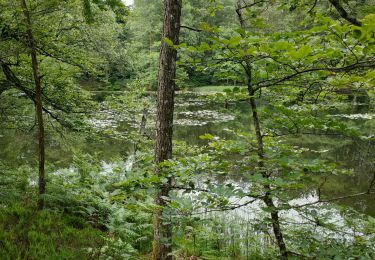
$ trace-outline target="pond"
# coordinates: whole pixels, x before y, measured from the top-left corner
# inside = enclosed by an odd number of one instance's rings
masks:
[[[296,137],[289,137],[287,141],[291,144],[309,148],[312,150],[325,151],[318,156],[323,159],[328,159],[336,163],[339,168],[352,169],[353,173],[349,175],[339,175],[330,177],[321,191],[322,195],[327,198],[335,198],[366,191],[369,186],[369,182],[374,174],[375,168],[375,141],[346,138],[339,136],[304,135]],[[177,123],[182,119],[185,124],[177,125],[175,129],[176,138],[187,141],[192,144],[202,144],[207,143],[198,137],[207,133],[225,138],[231,136],[230,129],[239,129],[243,131],[252,131],[251,111],[249,105],[245,102],[236,104],[226,115],[223,109],[223,104],[203,103],[194,96],[185,95],[180,97],[180,103],[186,104],[183,107],[185,112],[177,113]],[[352,207],[359,211],[370,215],[375,216],[375,194],[345,199],[338,201],[338,203]],[[373,126],[375,121],[375,114],[367,111],[367,113],[359,114],[340,114],[336,115],[351,121],[362,129],[368,125]],[[312,159],[317,159],[317,153],[311,153],[306,156]],[[374,129],[370,128],[366,130],[370,135],[374,133]],[[306,197],[317,192],[313,189]],[[200,125],[196,124],[195,120],[202,123]],[[176,111],[180,111],[179,105]],[[234,116],[233,110],[236,111]],[[186,120],[187,117],[190,121]]]
[[[369,185],[369,181],[374,173],[374,164],[375,144],[371,140],[346,139],[336,136],[310,136],[289,137],[287,141],[292,144],[316,150],[325,150],[319,156],[333,160],[341,168],[353,169],[353,175],[334,176],[328,180],[322,191],[322,195],[328,198],[332,198],[366,191]],[[177,95],[176,104],[175,127],[174,131],[175,139],[184,141],[189,144],[202,145],[208,142],[198,137],[207,133],[227,139],[233,135],[230,130],[237,129],[244,131],[251,131],[252,127],[249,105],[245,102],[233,104],[226,110],[223,105],[200,98],[197,93],[183,93]],[[86,136],[74,133],[64,133],[63,138],[54,136],[49,132],[47,136],[47,160],[54,163],[54,167],[61,168],[69,168],[72,161],[71,150],[78,150],[88,153],[99,153],[103,162],[112,161],[114,157],[125,159],[129,154],[131,147],[127,139],[127,133],[134,123],[122,118],[117,112],[106,110],[91,121],[94,128],[108,130],[109,135],[101,138],[87,138]],[[0,134],[0,161],[6,162],[13,165],[36,164],[35,152],[36,144],[28,133],[18,131],[2,130]],[[341,200],[337,203],[350,206],[363,213],[375,216],[375,194]],[[370,125],[369,131],[373,133],[371,129],[375,119],[371,110],[365,113],[353,115],[343,114],[338,115],[359,125]],[[149,133],[152,139],[152,132],[153,120],[148,120]],[[307,155],[314,159],[317,155],[312,153]],[[147,117],[151,118],[155,115],[151,111]],[[310,196],[316,191],[312,190],[306,197]],[[122,93],[113,93],[110,95],[118,95]],[[117,135],[112,139],[111,134]],[[65,141],[70,140],[69,145]]]

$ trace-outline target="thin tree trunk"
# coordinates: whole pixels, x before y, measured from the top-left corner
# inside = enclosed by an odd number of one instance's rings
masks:
[[[329,0],[329,1],[335,8],[341,17],[348,21],[352,24],[360,27],[363,24],[355,17],[350,15],[341,5],[339,0]]]
[[[140,126],[139,134],[141,135],[145,135],[146,130],[147,118],[148,112],[147,108],[144,107],[142,111],[142,116]]]
[[[248,77],[248,89],[250,97],[250,103],[252,111],[252,117],[256,135],[258,150],[258,155],[259,159],[258,166],[261,171],[264,178],[269,178],[268,174],[264,168],[264,148],[263,137],[261,133],[261,129],[260,122],[257,111],[257,106],[255,98],[255,93],[252,85],[251,70],[251,66],[245,71],[249,72]],[[281,229],[278,213],[278,211],[275,205],[270,194],[272,189],[270,185],[264,185],[265,191],[266,191],[263,200],[266,205],[271,211],[271,216],[273,231],[279,248],[280,254],[280,259],[288,259],[288,254]]]
[[[252,112],[253,123],[255,131],[257,142],[258,166],[264,178],[268,178],[270,177],[265,168],[264,161],[265,157],[264,152],[264,147],[263,136],[261,132],[261,127],[257,107],[254,88],[253,89],[252,74],[252,64],[249,59],[243,64],[242,64],[248,79],[247,87],[250,98],[250,104]],[[288,259],[288,252],[286,247],[281,229],[279,218],[279,213],[274,203],[271,194],[272,188],[269,184],[263,186],[265,190],[265,194],[263,198],[263,201],[271,212],[271,216],[273,231],[279,248],[280,254],[280,259]],[[246,23],[242,13],[243,8],[240,0],[237,3],[237,8],[236,10],[241,27],[244,31],[246,28]]]
[[[38,132],[37,136],[38,140],[38,152],[39,174],[39,178],[38,182],[39,186],[39,191],[38,208],[43,210],[44,206],[44,200],[43,196],[45,193],[45,158],[44,129],[43,116],[41,92],[41,83],[38,65],[37,55],[34,36],[33,37],[32,25],[29,11],[27,7],[26,0],[21,0],[21,5],[23,12],[26,25],[26,30],[28,42],[28,46],[30,50],[30,54],[32,62],[32,67],[35,86],[35,104]]]
[[[162,169],[159,168],[159,164],[164,161],[172,158],[173,113],[174,109],[174,97],[176,70],[177,51],[163,40],[162,41],[160,50],[159,67],[157,101],[156,132],[155,163],[157,166],[157,174],[162,175]],[[171,253],[172,251],[172,227],[169,220],[165,221],[163,214],[164,208],[168,205],[165,199],[169,194],[172,178],[169,178],[167,183],[162,184],[158,189],[155,199],[155,204],[159,207],[154,211],[153,218],[154,235],[153,248],[153,260],[159,260],[172,259]],[[164,21],[162,37],[171,40],[176,46],[179,42],[180,21],[182,0],[164,0]]]
[[[154,83],[152,79],[152,67],[153,63],[151,58],[152,54],[152,32],[149,32],[149,58],[150,62],[149,67],[150,79],[149,88],[151,91],[152,87],[153,83]]]

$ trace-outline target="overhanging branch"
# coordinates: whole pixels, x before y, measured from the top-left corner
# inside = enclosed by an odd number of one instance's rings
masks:
[[[191,27],[182,25],[179,27],[182,28],[197,32],[202,32],[203,30]]]
[[[270,87],[283,82],[287,81],[296,77],[303,74],[314,72],[322,71],[326,71],[335,73],[346,72],[357,69],[374,68],[375,68],[375,60],[366,60],[368,61],[357,62],[353,64],[347,66],[341,67],[330,67],[314,68],[298,71],[292,74],[283,77],[270,79],[265,80],[254,83],[254,91],[256,91],[262,88],[266,87]]]
[[[3,72],[5,76],[7,79],[8,84],[15,86],[18,89],[25,93],[29,99],[33,101],[34,105],[36,103],[35,96],[35,92],[23,86],[21,82],[18,78],[9,67],[7,64],[0,60],[0,64]],[[52,118],[59,122],[62,126],[68,127],[72,127],[71,126],[61,119],[55,114],[45,107],[43,105],[42,110]]]
[[[350,15],[341,5],[339,1],[340,0],[329,0],[329,1],[335,8],[341,17],[343,18],[352,24],[358,26],[362,26],[362,23],[353,16]]]

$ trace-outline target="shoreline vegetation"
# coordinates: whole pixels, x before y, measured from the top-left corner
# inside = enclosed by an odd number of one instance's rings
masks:
[[[317,1],[261,0],[170,0],[158,1],[136,0],[130,8],[121,0],[0,0],[0,259],[151,259],[155,260],[280,259],[375,259],[375,28],[375,0],[352,1],[322,0]]]

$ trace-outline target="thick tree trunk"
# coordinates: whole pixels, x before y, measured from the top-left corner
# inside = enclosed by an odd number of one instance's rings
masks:
[[[252,112],[252,116],[257,142],[258,166],[264,178],[271,178],[265,168],[264,161],[265,158],[263,136],[261,132],[261,127],[258,112],[254,89],[252,79],[252,63],[249,57],[244,64],[242,64],[248,79],[247,87],[250,98],[250,104]],[[270,196],[272,190],[271,186],[267,184],[268,185],[264,185],[265,193],[263,200],[270,212],[272,222],[272,226],[273,230],[280,253],[280,259],[284,260],[288,258],[288,252],[286,247],[281,229],[279,218],[279,213],[274,203],[271,194]],[[242,13],[243,8],[242,1],[239,0],[237,3],[237,8],[236,10],[241,27],[244,31],[246,28],[246,23]]]
[[[158,174],[162,174],[162,169],[159,168],[159,163],[172,158],[173,113],[174,111],[174,97],[176,70],[176,66],[177,50],[165,43],[164,38],[171,40],[176,46],[179,42],[180,21],[182,0],[164,0],[164,12],[163,38],[160,49],[159,68],[158,82],[157,101],[156,133],[155,162],[157,166]],[[165,197],[168,197],[172,180],[170,177],[168,182],[161,185],[158,189],[155,199],[155,203],[158,207],[155,211],[153,217],[154,234],[153,249],[153,259],[157,260],[172,259],[171,253],[172,249],[171,246],[172,228],[170,224],[165,222],[163,214],[163,210],[167,204]]]
[[[21,0],[21,5],[23,12],[26,25],[26,30],[28,42],[28,46],[30,50],[30,54],[32,62],[32,67],[35,86],[35,102],[36,114],[38,130],[38,152],[39,174],[39,182],[38,180],[39,187],[39,191],[38,208],[43,210],[44,206],[44,200],[43,196],[45,193],[45,155],[44,132],[43,113],[42,102],[41,83],[38,65],[37,55],[35,41],[33,34],[31,20],[29,11],[27,7],[26,0]]]

